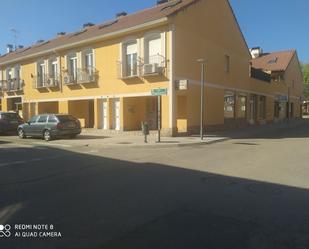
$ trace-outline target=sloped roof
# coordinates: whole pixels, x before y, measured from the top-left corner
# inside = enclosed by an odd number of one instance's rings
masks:
[[[32,45],[32,46],[16,50],[16,51],[0,56],[0,64],[4,64],[13,60],[17,60],[25,56],[30,56],[34,54],[54,49],[58,47],[72,44],[100,36],[119,31],[127,29],[135,26],[140,25],[166,17],[168,17],[199,1],[200,0],[173,0],[162,4],[122,17],[86,28],[78,31],[54,38],[54,39],[40,43]]]
[[[259,57],[251,60],[252,64],[252,67],[268,71],[285,71],[289,65],[293,57],[296,52],[295,50],[289,50],[287,51],[281,51],[263,54]]]

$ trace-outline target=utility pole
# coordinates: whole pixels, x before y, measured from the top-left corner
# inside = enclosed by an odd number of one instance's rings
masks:
[[[204,102],[205,95],[204,91],[205,77],[205,59],[198,59],[197,62],[199,62],[201,65],[201,79],[200,102],[200,137],[202,141],[204,138],[204,104],[205,100]]]
[[[288,125],[290,123],[291,115],[291,110],[290,95],[290,87],[288,84]]]

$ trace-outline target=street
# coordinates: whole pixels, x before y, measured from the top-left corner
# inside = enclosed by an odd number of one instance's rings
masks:
[[[144,249],[223,249],[227,248],[248,249],[262,249],[309,248],[309,126],[308,121],[292,129],[282,129],[250,137],[234,139],[209,145],[201,145],[161,147],[130,147],[94,148],[77,144],[73,146],[64,140],[57,140],[51,145],[38,139],[21,140],[14,136],[0,136],[0,224],[10,224],[12,235],[8,238],[0,238],[0,248],[7,249]],[[14,237],[15,224],[45,224],[52,225],[55,231],[61,233],[61,237],[47,238]]]

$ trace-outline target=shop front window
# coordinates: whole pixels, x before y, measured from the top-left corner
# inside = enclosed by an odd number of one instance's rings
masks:
[[[267,118],[266,117],[266,97],[264,96],[260,96],[259,101],[259,117],[263,119]]]
[[[247,96],[241,95],[239,95],[238,100],[238,117],[241,118],[246,118],[247,102]]]
[[[224,98],[224,118],[226,119],[230,119],[235,117],[235,97],[234,93],[225,93]]]

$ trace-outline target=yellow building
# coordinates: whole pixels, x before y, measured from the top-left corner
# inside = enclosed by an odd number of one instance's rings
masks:
[[[289,100],[293,109],[293,117],[301,117],[302,78],[295,50],[286,68],[280,71],[284,76],[284,80],[270,80],[270,75],[273,79],[277,71],[272,71],[262,67],[255,67],[254,62],[259,58],[253,59],[230,5],[227,0],[175,0],[162,1],[153,7],[133,14],[119,13],[115,19],[98,25],[87,24],[79,31],[67,34],[61,33],[54,39],[47,41],[40,41],[32,46],[11,51],[0,57],[1,110],[5,111],[18,109],[26,120],[34,114],[47,113],[69,113],[79,118],[84,127],[106,130],[131,131],[140,129],[141,121],[147,121],[151,129],[157,129],[158,110],[158,98],[151,93],[155,88],[167,93],[162,96],[161,108],[162,134],[172,135],[193,133],[197,131],[200,123],[200,82],[201,68],[197,60],[201,58],[206,59],[205,116],[204,124],[207,129],[220,129],[257,123],[261,124],[285,118],[282,114],[277,115],[278,103]],[[289,88],[288,99],[283,99],[287,94]]]

